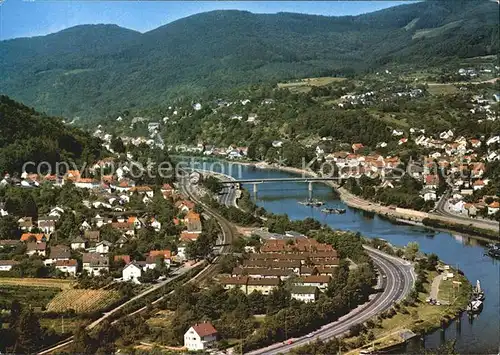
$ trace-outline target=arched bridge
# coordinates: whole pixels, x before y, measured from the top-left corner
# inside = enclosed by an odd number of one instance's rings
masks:
[[[237,184],[239,188],[241,184],[253,184],[253,193],[256,195],[258,191],[257,185],[264,183],[289,182],[303,182],[308,183],[309,198],[312,199],[313,183],[316,182],[336,181],[340,180],[336,177],[291,177],[287,178],[268,178],[246,179],[242,179],[222,180],[218,181],[222,184],[229,185]]]

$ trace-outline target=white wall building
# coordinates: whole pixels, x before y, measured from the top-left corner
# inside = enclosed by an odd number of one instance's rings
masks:
[[[206,322],[197,324],[188,329],[184,336],[184,346],[190,351],[198,351],[205,350],[213,346],[217,338],[218,333],[211,323]]]
[[[122,277],[123,281],[132,281],[133,283],[140,284],[139,278],[142,276],[142,267],[137,264],[133,262],[130,262],[132,263],[127,264],[122,271]]]

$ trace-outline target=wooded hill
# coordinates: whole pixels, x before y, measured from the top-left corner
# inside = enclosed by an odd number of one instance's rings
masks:
[[[96,160],[101,153],[101,147],[99,141],[83,131],[63,124],[62,120],[44,115],[5,96],[0,95],[0,173],[20,173],[24,163],[30,161],[36,164],[43,161],[47,162],[54,168],[56,162],[60,161],[81,163],[83,161],[90,163]]]
[[[261,14],[239,11],[216,11],[199,14],[178,20],[143,34],[113,25],[85,25],[73,27],[47,36],[13,39],[0,42],[0,92],[50,114],[85,118],[101,118],[119,111],[158,105],[184,95],[192,96],[209,91],[223,92],[227,89],[249,84],[312,76],[344,76],[394,63],[407,63],[424,66],[437,65],[458,58],[481,56],[498,53],[498,4],[491,1],[427,1],[398,6],[359,16],[332,17],[287,13]]]

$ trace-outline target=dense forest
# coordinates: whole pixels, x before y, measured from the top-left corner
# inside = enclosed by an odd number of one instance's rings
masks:
[[[37,112],[33,109],[14,101],[3,94],[0,98],[0,172],[21,173],[23,164],[30,161],[36,163],[28,168],[33,169],[40,162],[47,162],[53,169],[56,162],[81,163],[85,162],[90,163],[99,157],[101,153],[100,142],[82,130],[64,125],[61,119],[46,116]],[[46,164],[44,173],[49,172]]]
[[[347,76],[393,63],[402,63],[425,66],[448,62],[452,59],[488,55],[498,52],[498,5],[490,1],[426,1],[391,8],[357,16],[330,17],[287,13],[269,14],[255,14],[239,11],[217,11],[199,14],[178,20],[143,34],[113,25],[87,25],[70,28],[47,36],[0,41],[0,55],[2,59],[0,70],[0,91],[50,114],[84,118],[98,118],[123,110],[141,108],[162,104],[176,97],[197,95],[209,91],[223,92],[229,89],[255,83],[272,83],[281,80],[312,76]]]

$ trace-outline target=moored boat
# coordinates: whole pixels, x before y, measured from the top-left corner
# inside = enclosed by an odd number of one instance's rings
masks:
[[[466,310],[469,313],[480,313],[483,307],[483,302],[479,300],[473,300],[467,305]]]
[[[323,213],[332,214],[342,214],[346,212],[346,210],[345,209],[333,208],[324,208],[321,210]]]

